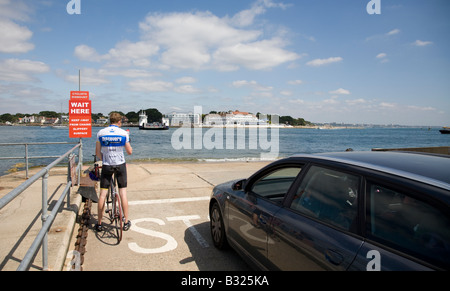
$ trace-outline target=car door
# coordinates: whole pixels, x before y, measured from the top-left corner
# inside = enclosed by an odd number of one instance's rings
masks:
[[[366,189],[367,197],[365,233],[368,241],[364,244],[351,268],[353,270],[411,270],[450,269],[450,212],[448,206],[433,200],[415,187],[397,186],[391,183],[385,183],[378,180],[368,179]]]
[[[273,168],[268,169],[248,181],[246,186],[241,195],[235,195],[228,198],[228,221],[229,225],[227,235],[229,240],[237,246],[241,252],[252,260],[260,269],[270,269],[270,265],[267,260],[267,244],[273,243],[267,234],[271,231],[270,227],[273,216],[282,206],[283,201],[291,186],[302,169],[300,165],[278,165]]]
[[[352,262],[362,244],[362,238],[354,233],[358,224],[358,201],[361,185],[361,178],[357,175],[327,168],[313,165],[303,177],[295,194],[283,209],[277,212],[273,220],[273,227],[270,239],[272,243],[268,243],[268,258],[276,269],[281,270],[346,270]]]

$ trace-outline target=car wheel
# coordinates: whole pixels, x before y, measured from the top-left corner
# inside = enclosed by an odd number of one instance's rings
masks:
[[[210,214],[210,227],[211,235],[214,245],[219,249],[224,249],[228,246],[223,219],[220,209],[217,203],[214,203],[211,209]]]

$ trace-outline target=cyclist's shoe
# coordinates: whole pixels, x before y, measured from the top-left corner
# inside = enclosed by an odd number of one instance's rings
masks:
[[[103,226],[101,224],[97,224],[95,225],[95,229],[98,233],[99,232],[103,231]]]
[[[128,222],[123,225],[123,229],[124,231],[128,231],[130,229],[131,225],[131,221],[129,219]]]

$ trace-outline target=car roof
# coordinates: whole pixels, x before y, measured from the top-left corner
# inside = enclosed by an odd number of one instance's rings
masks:
[[[367,151],[365,152],[342,152],[324,153],[308,155],[295,155],[294,158],[304,158],[326,160],[372,169],[391,174],[404,177],[415,180],[441,188],[450,190],[450,156],[436,155],[432,155],[420,153],[400,152],[388,151],[390,152]]]

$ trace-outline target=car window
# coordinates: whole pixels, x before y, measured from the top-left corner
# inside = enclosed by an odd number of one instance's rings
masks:
[[[369,183],[368,186],[369,201],[370,205],[368,208],[368,222],[366,228],[369,237],[392,247],[421,258],[438,265],[449,267],[450,253],[450,220],[448,214],[443,213],[439,210],[425,202],[414,198],[409,195],[380,185],[376,183]]]
[[[271,200],[280,202],[284,198],[295,179],[301,171],[301,166],[296,166],[294,167],[287,167],[275,170],[265,175],[253,184],[251,190],[253,193]]]
[[[356,220],[358,191],[360,183],[360,178],[354,175],[316,166],[313,166],[304,177],[296,195],[292,201],[291,208],[304,214],[312,217],[326,223],[342,228],[346,230],[350,230]]]

